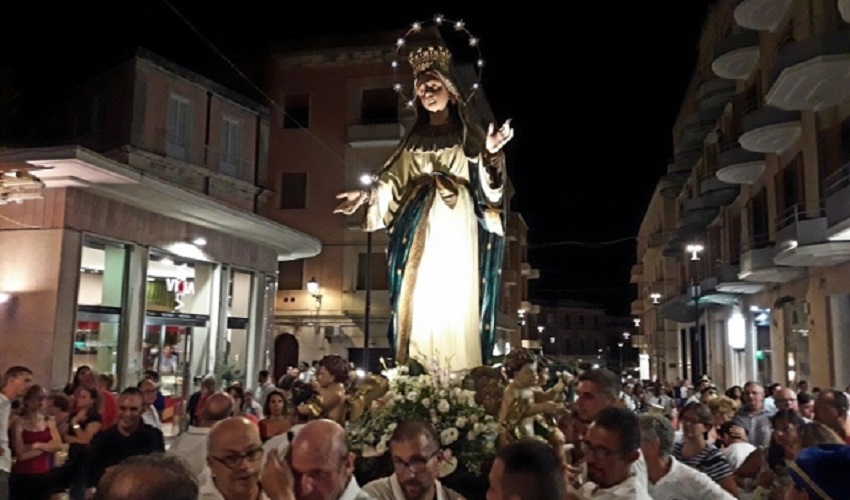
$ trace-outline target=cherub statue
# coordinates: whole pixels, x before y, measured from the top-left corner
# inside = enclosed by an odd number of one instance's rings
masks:
[[[537,368],[538,361],[533,351],[523,348],[515,348],[509,352],[505,359],[504,370],[509,381],[504,390],[499,411],[499,419],[505,427],[505,442],[526,438],[541,438],[559,445],[562,438],[558,439],[559,430],[547,418],[563,410],[563,404],[553,401],[535,401],[539,390]]]
[[[346,384],[349,380],[349,363],[340,356],[331,354],[326,356],[321,359],[312,384],[317,394],[308,402],[297,406],[298,413],[313,418],[328,418],[344,426],[346,411]]]

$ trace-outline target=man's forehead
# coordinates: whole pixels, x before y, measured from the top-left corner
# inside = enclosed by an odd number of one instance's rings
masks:
[[[427,437],[423,435],[420,435],[414,438],[398,441],[390,441],[390,450],[392,455],[402,458],[418,455],[425,456],[435,452],[437,447],[429,444]]]

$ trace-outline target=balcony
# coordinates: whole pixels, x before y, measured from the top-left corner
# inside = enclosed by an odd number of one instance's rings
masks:
[[[525,311],[526,314],[530,314],[535,315],[540,313],[540,305],[533,304],[528,301],[521,301],[520,306],[521,310]]]
[[[794,205],[787,210],[777,219],[777,245],[781,250],[774,258],[774,262],[779,265],[798,267],[831,266],[850,260],[850,242],[828,241],[827,236],[827,218],[822,211],[814,214],[807,214],[800,205]]]
[[[771,75],[772,84],[765,100],[767,104],[784,110],[806,110],[817,111],[839,104],[847,98],[847,89],[850,85],[850,33],[826,33],[812,36],[800,41],[787,43],[780,52]]]
[[[715,129],[717,122],[717,117],[712,113],[704,111],[700,111],[692,114],[683,121],[682,130],[682,142],[695,142],[701,144],[709,134]]]
[[[801,119],[799,111],[788,111],[769,106],[765,106],[744,116],[743,121],[743,133],[739,138],[740,145],[746,150],[756,153],[770,153],[779,154],[792,146],[799,140],[801,133]]]
[[[829,239],[836,241],[850,240],[850,163],[847,163],[838,170],[826,178],[825,183],[826,205],[826,213],[828,229],[827,234]]]
[[[736,184],[732,184],[726,183],[716,178],[716,176],[708,176],[701,181],[700,186],[701,198],[703,198],[708,205],[720,207],[729,205],[735,201],[740,193],[740,186]]]
[[[707,203],[705,198],[701,196],[689,199],[683,201],[682,212],[680,220],[682,224],[691,226],[704,227],[711,223],[719,214],[720,210],[717,205],[712,205]]]
[[[757,181],[764,171],[766,167],[764,154],[751,152],[744,149],[738,145],[734,145],[720,153],[718,160],[718,168],[716,174],[717,178],[725,183],[734,184],[752,184]]]
[[[518,278],[518,272],[514,269],[503,269],[501,275],[501,281],[503,285],[508,286],[515,286],[519,283]]]
[[[727,79],[716,77],[712,77],[702,82],[697,89],[697,101],[699,110],[705,113],[706,118],[712,118],[715,120],[720,117],[726,104],[731,100],[735,92],[735,82]]]
[[[639,264],[632,266],[630,276],[630,283],[635,284],[641,283],[645,281],[644,270],[643,265]]]
[[[527,279],[538,279],[540,276],[538,269],[533,269],[529,263],[523,262],[520,267],[521,275]]]
[[[803,271],[798,268],[777,265],[774,261],[777,251],[776,247],[765,238],[757,238],[756,241],[750,243],[741,254],[739,279],[747,282],[766,283],[785,283],[802,276]]]
[[[665,234],[662,232],[657,232],[652,234],[648,237],[647,244],[647,249],[659,249],[663,247]]]
[[[675,145],[675,151],[674,162],[668,166],[668,173],[672,169],[676,172],[690,172],[703,156],[703,152],[702,143],[687,143],[683,141],[682,143]]]
[[[644,300],[638,299],[631,302],[630,314],[633,316],[641,316],[644,312]]]
[[[740,265],[721,264],[717,266],[714,276],[708,280],[715,280],[706,284],[711,285],[719,292],[735,294],[752,294],[760,292],[764,288],[764,284],[744,281],[739,279]]]
[[[404,128],[401,123],[374,124],[357,124],[348,126],[347,137],[347,142],[350,147],[357,148],[392,147],[397,145],[399,141],[404,135]]]
[[[683,161],[675,161],[667,165],[667,174],[663,175],[659,182],[660,193],[663,197],[670,198],[674,198],[678,196],[681,191],[684,184],[691,175],[691,167]]]
[[[766,31],[774,32],[779,24],[784,18],[793,0],[743,0],[735,9],[733,15],[736,22],[741,27],[753,30]]]
[[[713,62],[711,68],[715,75],[730,80],[744,80],[754,71],[758,64],[760,56],[758,31],[745,30],[738,33],[733,34],[715,45]]]

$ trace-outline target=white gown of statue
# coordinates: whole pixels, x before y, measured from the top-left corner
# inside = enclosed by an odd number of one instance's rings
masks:
[[[460,144],[460,128],[436,136],[414,134],[394,162],[382,171],[377,181],[374,193],[376,197],[369,209],[366,225],[367,230],[377,230],[404,208],[401,202],[407,189],[417,183],[433,181],[422,177],[442,173],[441,182],[453,183],[458,195],[453,208],[438,194],[428,210],[420,260],[416,268],[408,267],[408,273],[415,272],[414,284],[401,300],[410,312],[409,325],[409,355],[427,366],[435,359],[441,367],[453,370],[471,369],[482,364],[479,325],[479,300],[478,221],[474,209],[474,201],[470,193],[470,167],[479,169],[479,179],[488,179],[477,157],[471,164]],[[485,195],[489,201],[498,202],[502,195],[502,188],[492,189],[482,180]],[[487,229],[501,235],[500,220],[499,226]],[[390,269],[390,273],[401,273],[401,269]],[[424,130],[440,130],[425,125]]]

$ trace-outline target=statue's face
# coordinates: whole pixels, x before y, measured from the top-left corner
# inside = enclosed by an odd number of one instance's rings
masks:
[[[425,109],[432,113],[444,110],[450,101],[451,95],[448,89],[440,78],[435,73],[425,72],[416,80],[416,87],[417,97]]]
[[[536,384],[537,380],[537,363],[530,363],[523,366],[515,375],[513,380],[515,384],[520,387],[529,387]]]

